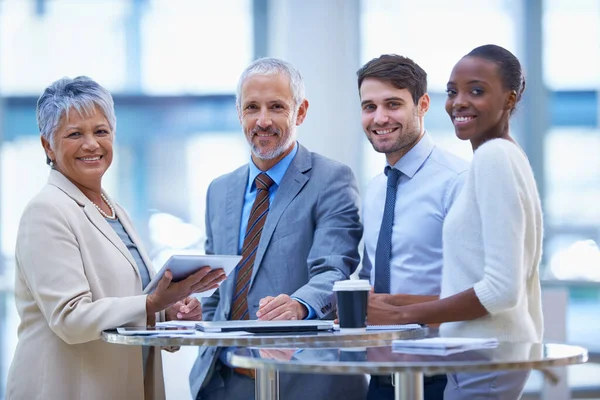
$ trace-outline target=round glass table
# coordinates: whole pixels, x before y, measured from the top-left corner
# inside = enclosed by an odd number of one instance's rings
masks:
[[[418,339],[426,337],[430,329],[426,327],[412,329],[392,330],[372,330],[356,332],[329,331],[267,334],[241,335],[210,333],[199,332],[195,335],[162,336],[144,335],[123,335],[114,330],[104,331],[101,336],[102,340],[109,343],[128,345],[157,346],[165,347],[190,346],[212,346],[216,347],[261,346],[294,347],[304,346],[309,347],[332,347],[373,346],[389,344],[392,339]]]
[[[447,355],[430,355],[399,353],[388,344],[387,346],[346,348],[342,347],[330,348],[288,348],[256,347],[240,348],[228,354],[229,363],[235,367],[252,368],[262,372],[257,378],[256,386],[261,388],[259,400],[269,400],[278,399],[278,372],[304,373],[393,375],[395,400],[423,400],[423,376],[444,373],[544,369],[551,367],[572,365],[587,362],[588,351],[582,347],[561,344],[519,343],[499,343],[497,347],[473,350]]]
[[[114,330],[102,332],[102,340],[109,343],[128,345],[169,347],[190,346],[233,347],[255,347],[266,346],[291,349],[299,347],[320,348],[346,348],[388,345],[394,339],[420,339],[426,337],[430,331],[426,326],[420,328],[396,330],[373,330],[358,332],[327,331],[294,333],[295,334],[278,334],[232,335],[207,334],[199,332],[195,335],[163,336],[139,336],[123,335]],[[260,368],[256,368],[255,393],[255,399],[268,399],[277,398],[279,393],[279,377],[277,371]]]

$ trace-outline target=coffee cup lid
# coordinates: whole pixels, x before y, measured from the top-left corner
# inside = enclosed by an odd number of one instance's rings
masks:
[[[361,290],[365,290],[370,291],[371,287],[368,280],[347,279],[349,280],[335,281],[333,288],[334,291],[344,291]]]

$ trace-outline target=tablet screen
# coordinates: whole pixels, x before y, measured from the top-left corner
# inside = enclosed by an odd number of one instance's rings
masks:
[[[180,281],[204,266],[209,266],[215,269],[222,268],[227,276],[233,271],[242,257],[229,255],[174,255],[169,258],[144,290],[144,294],[152,293],[167,269],[171,270],[173,277],[173,282]],[[217,289],[212,289],[207,291],[196,294],[197,297],[210,297]]]

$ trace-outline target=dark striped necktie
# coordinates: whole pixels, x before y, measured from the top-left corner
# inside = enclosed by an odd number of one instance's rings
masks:
[[[233,301],[230,316],[230,320],[238,320],[249,319],[249,314],[247,300],[248,287],[251,277],[257,249],[259,244],[261,235],[267,216],[269,209],[269,189],[275,182],[265,173],[261,173],[255,179],[257,191],[256,197],[249,216],[242,249],[242,259],[236,268],[236,281]]]
[[[375,293],[390,293],[390,267],[392,243],[392,234],[394,219],[394,212],[396,201],[396,196],[398,180],[400,175],[400,171],[394,168],[388,166],[385,171],[387,178],[386,194],[384,212],[381,225],[376,248],[375,261],[375,274],[374,289]]]

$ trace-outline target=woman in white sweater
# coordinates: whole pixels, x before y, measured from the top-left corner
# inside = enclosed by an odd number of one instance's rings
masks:
[[[518,342],[541,342],[543,334],[543,325],[539,276],[543,231],[541,206],[532,169],[525,154],[510,135],[509,119],[524,90],[525,82],[518,59],[503,47],[486,45],[475,49],[461,59],[453,68],[447,87],[446,109],[453,123],[457,137],[471,142],[474,152],[471,169],[461,192],[445,220],[443,234],[443,248],[444,264],[440,300],[395,308],[390,305],[387,311],[396,313],[399,323],[442,323],[439,334],[446,336],[497,338],[501,341]],[[517,371],[480,374],[450,374],[444,399],[514,399],[519,397],[529,373]]]

